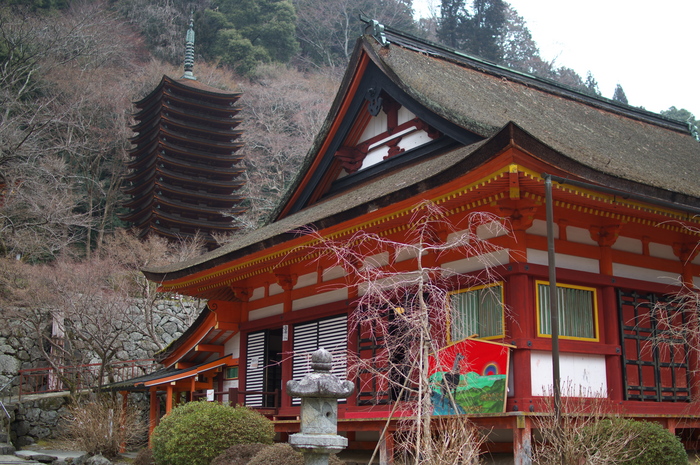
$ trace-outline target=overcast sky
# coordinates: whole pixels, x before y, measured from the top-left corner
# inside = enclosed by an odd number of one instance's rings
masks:
[[[588,0],[581,2],[562,0],[508,0],[525,20],[540,50],[541,56],[547,60],[556,59],[556,65],[574,68],[584,79],[588,71],[592,72],[604,97],[611,98],[617,83],[621,84],[631,105],[643,107],[651,111],[658,112],[674,106],[687,109],[700,119],[700,0],[668,0],[664,2],[644,0]],[[427,11],[430,3],[439,7],[440,0],[413,0],[416,13]]]

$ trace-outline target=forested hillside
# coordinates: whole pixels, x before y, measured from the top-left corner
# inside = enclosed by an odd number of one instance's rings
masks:
[[[522,16],[502,0],[443,0],[439,17],[414,20],[411,0],[144,0],[80,1],[58,0],[9,0],[0,4],[0,256],[29,263],[51,262],[60,257],[92,259],[116,232],[129,227],[117,218],[124,198],[120,190],[129,145],[132,103],[149,93],[164,75],[181,77],[185,32],[192,17],[196,34],[195,76],[202,82],[222,89],[243,91],[241,99],[246,162],[247,214],[239,220],[245,230],[259,225],[288,185],[325,116],[362,25],[358,14],[513,68],[552,79],[591,94],[601,95],[592,73],[583,78],[570,69],[543,60]],[[694,121],[693,116],[673,107],[668,115]],[[615,91],[615,99],[623,101],[622,87]]]

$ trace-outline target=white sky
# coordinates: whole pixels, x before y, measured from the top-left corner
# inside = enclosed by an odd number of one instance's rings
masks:
[[[573,68],[585,79],[587,72],[592,72],[604,97],[611,98],[617,83],[622,85],[630,105],[641,106],[657,113],[672,106],[689,110],[700,120],[700,0],[667,0],[663,2],[644,0],[587,0],[583,3],[569,0],[507,0],[524,19],[545,60],[556,59],[556,65]],[[431,3],[439,14],[440,0],[412,0],[417,16],[427,16]]]

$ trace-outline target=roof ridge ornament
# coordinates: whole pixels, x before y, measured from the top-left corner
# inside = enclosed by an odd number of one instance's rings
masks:
[[[366,24],[363,31],[363,34],[370,35],[374,37],[382,46],[387,46],[389,43],[384,32],[384,26],[376,20],[370,18],[361,13],[360,12],[359,19]]]
[[[184,73],[182,77],[184,79],[188,79],[197,80],[193,73],[194,61],[194,49],[195,37],[193,17],[193,12],[190,17],[189,28],[186,35],[185,46]]]

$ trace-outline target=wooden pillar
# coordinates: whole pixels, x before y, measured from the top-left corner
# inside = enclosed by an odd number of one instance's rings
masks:
[[[700,325],[699,317],[697,312],[689,312],[691,320],[687,323],[690,335],[696,335],[688,341],[689,347],[688,360],[690,375],[690,390],[692,400],[700,400],[700,337],[698,337]],[[697,256],[700,251],[695,243],[676,242],[673,245],[674,254],[679,258],[682,266],[681,277],[683,285],[681,292],[685,293],[690,292],[698,292],[694,285],[693,266],[692,262]]]
[[[385,435],[380,439],[380,465],[393,465],[394,461],[394,439],[392,431],[386,431]]]
[[[517,198],[512,198],[499,201],[497,206],[501,215],[507,219],[512,231],[512,240],[508,247],[510,251],[510,262],[519,262],[523,263],[527,261],[527,248],[526,231],[532,226],[539,204],[530,200],[524,200]]]
[[[125,436],[124,432],[126,428],[126,421],[128,405],[128,391],[120,391],[122,398],[122,403],[119,423],[119,427],[121,432],[122,441],[120,443],[120,448],[119,452],[122,453],[126,452],[126,442],[123,440]]]
[[[611,286],[606,286],[601,289],[601,308],[599,309],[600,317],[599,321],[602,323],[602,332],[601,337],[605,344],[620,346],[620,336],[619,315],[616,289]],[[606,369],[607,395],[610,400],[620,401],[624,400],[623,370],[623,365],[621,357],[621,350],[618,348],[615,355],[606,355]]]
[[[516,416],[516,427],[513,431],[513,443],[514,465],[532,465],[532,426],[530,418],[526,416]]]
[[[513,397],[517,399],[528,398],[532,396],[531,363],[531,353],[528,347],[528,341],[533,340],[536,334],[536,324],[534,303],[530,281],[528,275],[518,274],[511,276],[506,286],[506,307],[514,314],[505,318],[508,325],[509,339],[515,340],[518,347],[512,351],[512,359],[514,386]],[[519,410],[523,410],[524,406],[519,406]]]
[[[613,274],[612,247],[619,236],[621,225],[617,224],[611,224],[613,225],[592,226],[588,229],[592,239],[597,242],[600,248],[599,269],[600,274],[608,276],[612,276]]]
[[[159,402],[157,394],[157,387],[150,387],[149,418],[149,447],[150,445],[150,438],[154,429],[157,425],[158,421]]]
[[[276,272],[275,275],[277,279],[279,285],[284,291],[283,312],[287,313],[292,311],[292,306],[293,302],[292,295],[292,291],[297,282],[297,275],[286,271],[284,272]]]
[[[166,416],[172,410],[173,406],[173,400],[174,388],[172,384],[168,384],[166,388]]]

